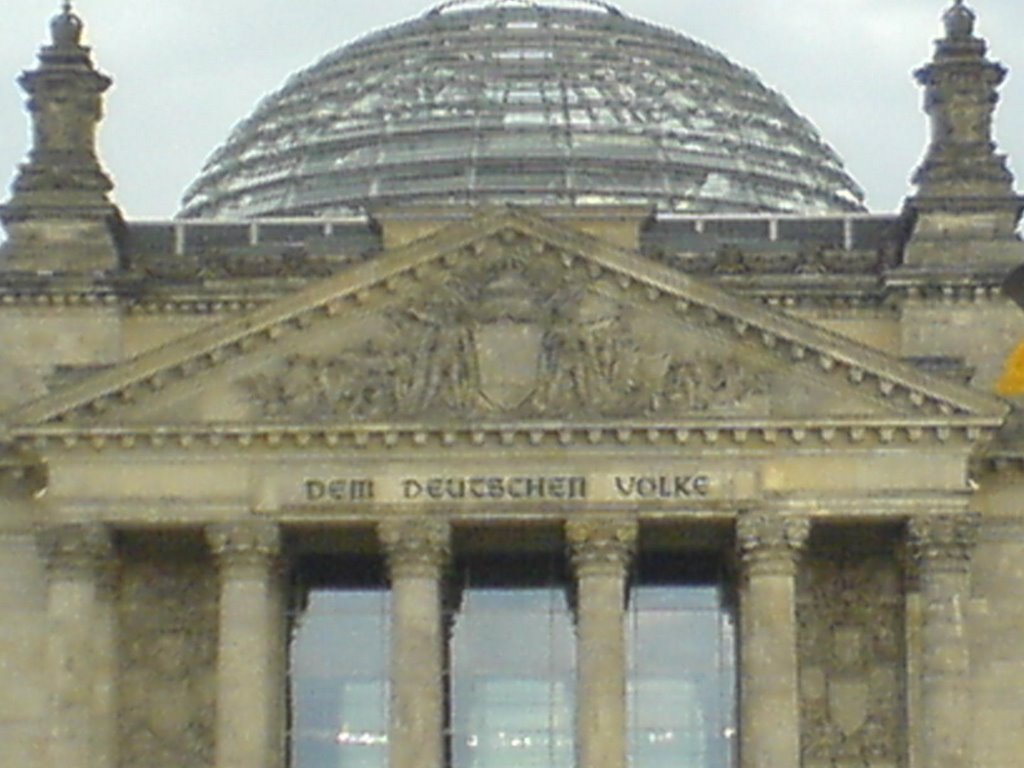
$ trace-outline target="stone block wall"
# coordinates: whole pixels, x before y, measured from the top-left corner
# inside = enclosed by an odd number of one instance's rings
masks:
[[[151,534],[126,537],[122,544],[122,565],[117,605],[119,636],[119,764],[125,768],[203,768],[213,764],[213,742],[217,632],[217,579],[215,566],[198,542],[181,541],[165,536]]]
[[[976,768],[1004,768],[1019,764],[1024,753],[1024,595],[1024,509],[1020,501],[1024,496],[1024,471],[1011,467],[1004,470],[999,478],[981,479],[984,520],[973,557],[972,598],[968,614],[972,669],[973,710],[971,714]]]
[[[866,767],[871,768],[904,768],[908,765],[905,618],[905,584],[898,550],[899,530],[885,532],[838,526],[815,532],[801,569],[798,598],[802,755],[802,768]]]

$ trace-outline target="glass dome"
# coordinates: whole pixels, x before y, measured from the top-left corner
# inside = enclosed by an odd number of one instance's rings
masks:
[[[421,16],[337,49],[269,95],[211,157],[184,197],[181,216],[205,218],[329,215],[400,206],[473,205],[507,202],[529,205],[643,205],[667,212],[846,212],[863,210],[863,193],[813,126],[753,74],[707,46],[672,31],[627,16],[613,6],[594,0],[507,1],[451,0]]]

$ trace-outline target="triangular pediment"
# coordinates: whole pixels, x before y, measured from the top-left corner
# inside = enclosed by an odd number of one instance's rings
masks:
[[[238,318],[222,321],[9,413],[8,426],[25,435],[35,428],[93,429],[100,427],[152,429],[161,425],[289,425],[567,423],[642,425],[728,422],[767,425],[774,422],[998,425],[1006,410],[1000,400],[927,375],[888,356],[566,227],[515,208],[485,213],[388,252]]]

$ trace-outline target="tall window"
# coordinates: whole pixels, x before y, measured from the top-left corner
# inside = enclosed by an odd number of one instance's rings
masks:
[[[378,566],[355,559],[342,574],[320,564],[309,566],[304,572],[310,582],[299,588],[306,603],[295,620],[291,657],[291,765],[300,768],[387,768],[388,691],[389,669],[389,594]]]
[[[628,737],[631,768],[725,768],[734,765],[736,716],[735,630],[732,615],[725,605],[721,577],[713,568],[672,557],[641,557],[630,593],[627,631],[629,658],[627,673]]]
[[[571,768],[574,761],[574,696],[575,680],[574,631],[561,559],[549,557],[497,558],[467,560],[460,565],[458,592],[451,622],[450,661],[450,739],[452,768]]]
[[[458,558],[452,573],[445,610],[448,635],[446,685],[448,762],[451,768],[573,768],[575,764],[576,637],[572,613],[570,582],[564,556],[547,553],[516,556],[505,554]],[[630,768],[730,768],[734,765],[736,716],[735,630],[720,571],[686,558],[641,555],[633,571],[626,618],[628,736]],[[296,615],[291,652],[291,768],[388,768],[389,633],[391,601],[380,563],[344,557],[304,568],[303,605]]]

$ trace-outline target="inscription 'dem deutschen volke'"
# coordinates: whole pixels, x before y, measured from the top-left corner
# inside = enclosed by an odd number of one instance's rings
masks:
[[[595,485],[610,485],[611,496],[618,499],[644,501],[700,499],[711,495],[713,485],[710,476],[700,473],[671,475],[610,475],[597,478],[580,475],[526,475],[518,476],[488,475],[456,477],[341,478],[308,478],[303,481],[303,498],[308,503],[363,503],[383,500],[465,502],[548,500],[581,501],[591,499]]]

